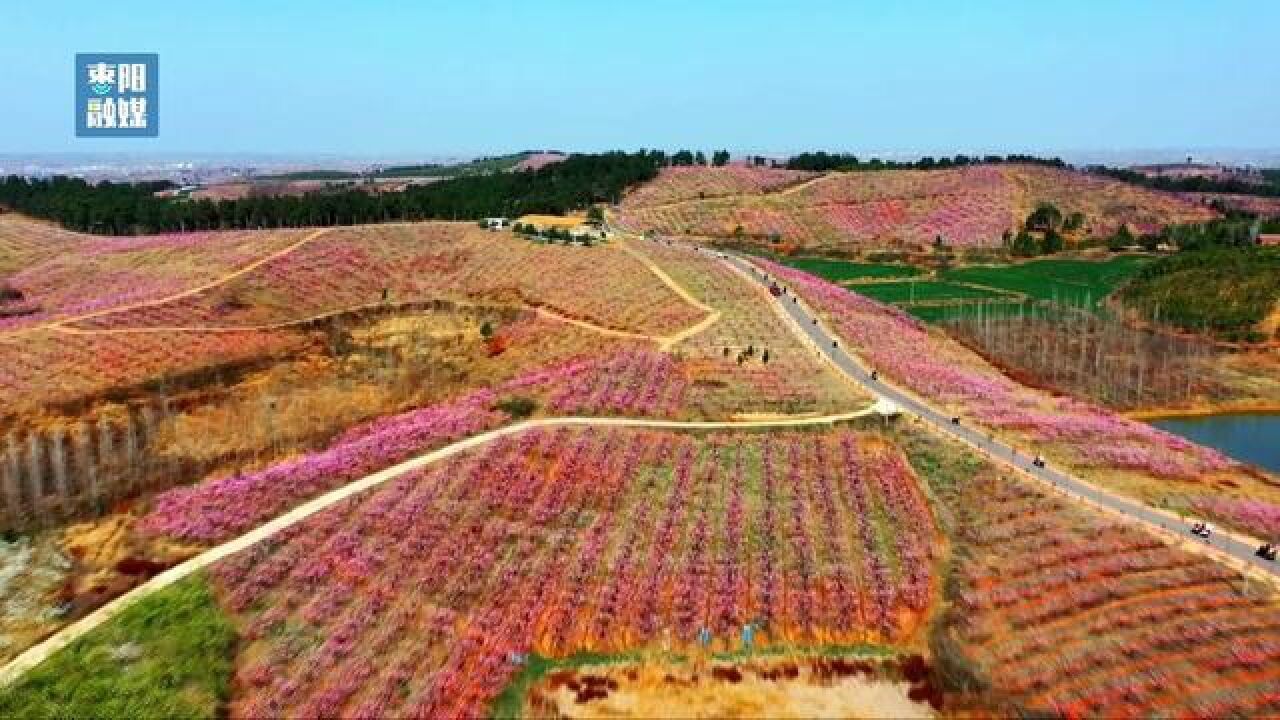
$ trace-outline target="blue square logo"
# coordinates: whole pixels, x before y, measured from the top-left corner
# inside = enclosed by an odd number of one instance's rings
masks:
[[[159,124],[158,89],[158,55],[154,53],[77,53],[75,61],[76,137],[157,137]]]

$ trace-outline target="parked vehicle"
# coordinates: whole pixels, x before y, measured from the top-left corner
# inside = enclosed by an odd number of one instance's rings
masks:
[[[1211,537],[1212,531],[1211,527],[1208,523],[1198,522],[1192,525],[1191,533],[1202,538],[1207,539]]]
[[[1274,562],[1277,558],[1277,549],[1272,543],[1266,543],[1258,548],[1256,555],[1266,560]]]

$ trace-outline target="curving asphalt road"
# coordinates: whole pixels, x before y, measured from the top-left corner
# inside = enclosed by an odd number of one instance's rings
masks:
[[[1280,578],[1280,564],[1256,557],[1257,545],[1221,532],[1214,532],[1207,541],[1190,534],[1190,524],[1141,503],[1101,489],[1066,472],[1054,468],[1033,466],[1033,453],[1018,449],[964,423],[954,424],[951,417],[882,380],[873,379],[869,370],[842,348],[835,345],[836,336],[813,318],[791,293],[785,292],[777,299],[783,311],[834,365],[880,399],[892,402],[905,412],[916,416],[937,430],[1059,489],[1068,494],[1103,507],[1151,527],[1183,535],[1192,542],[1201,543],[1267,574],[1273,579]],[[737,254],[697,248],[700,252],[720,257],[767,287],[773,282],[767,273]]]

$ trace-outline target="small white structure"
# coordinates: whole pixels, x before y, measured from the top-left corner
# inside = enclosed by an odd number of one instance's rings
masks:
[[[902,413],[901,409],[891,400],[887,398],[881,397],[872,405],[871,410],[876,414],[884,418],[896,417]]]
[[[510,222],[508,218],[502,217],[492,217],[484,219],[485,226],[492,231],[497,231],[509,226]]]

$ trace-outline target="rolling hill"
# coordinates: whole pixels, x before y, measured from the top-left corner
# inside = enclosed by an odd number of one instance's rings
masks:
[[[1077,212],[1084,214],[1083,234],[1104,238],[1125,224],[1134,232],[1152,232],[1167,224],[1202,221],[1214,217],[1214,211],[1192,200],[1077,171],[1017,164],[943,169],[816,174],[774,169],[732,167],[667,168],[658,178],[632,191],[621,204],[620,221],[633,229],[716,238],[734,238],[743,243],[781,242],[808,250],[846,252],[874,248],[915,249],[930,246],[940,237],[950,247],[1000,246],[1004,232],[1015,229],[1040,202],[1054,203],[1065,216]]]

